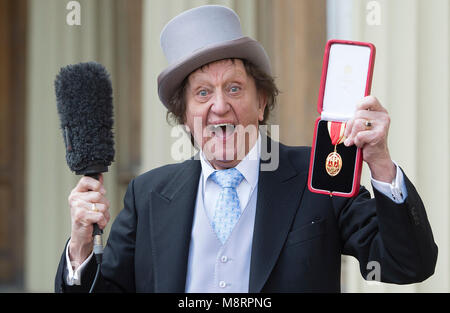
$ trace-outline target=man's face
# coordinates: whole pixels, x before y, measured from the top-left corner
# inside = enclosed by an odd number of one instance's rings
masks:
[[[243,62],[239,60],[233,60],[228,59],[215,62],[195,71],[189,76],[186,91],[186,109],[185,124],[192,133],[196,142],[202,149],[206,157],[214,168],[219,169],[229,168],[236,166],[254,145],[256,141],[259,122],[263,120],[266,102],[265,97],[259,95],[253,78],[247,75]]]

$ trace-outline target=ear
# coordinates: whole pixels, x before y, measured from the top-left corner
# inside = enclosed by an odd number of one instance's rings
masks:
[[[264,117],[265,109],[267,105],[267,97],[264,93],[260,93],[258,97],[258,106],[259,104],[258,111],[258,118],[260,122],[263,121]]]
[[[184,130],[186,134],[190,135],[191,133],[190,127],[185,123],[184,124],[180,124],[181,128],[182,126],[183,132]]]

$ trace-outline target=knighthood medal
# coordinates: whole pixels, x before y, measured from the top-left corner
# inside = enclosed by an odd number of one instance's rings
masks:
[[[334,145],[334,152],[331,152],[327,157],[325,166],[327,174],[333,177],[339,174],[343,164],[341,156],[337,153],[336,149],[338,144],[342,143],[345,139],[344,133],[346,125],[346,123],[342,122],[332,122],[330,120],[327,124],[328,128],[328,131],[330,135],[332,145]]]

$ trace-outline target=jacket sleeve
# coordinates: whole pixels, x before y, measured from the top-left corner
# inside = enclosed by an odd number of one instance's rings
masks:
[[[403,203],[397,204],[374,188],[375,198],[370,199],[370,193],[362,187],[358,196],[345,202],[342,198],[333,200],[334,207],[341,232],[341,238],[343,254],[352,255],[359,260],[361,273],[364,279],[377,279],[371,274],[374,269],[374,261],[378,262],[379,268],[379,279],[383,282],[399,284],[407,284],[420,282],[431,276],[434,272],[437,259],[438,249],[434,241],[432,232],[422,200],[413,185],[404,174],[408,195]]]
[[[136,231],[136,214],[134,198],[134,179],[129,185],[124,200],[124,207],[114,221],[104,252],[101,270],[94,292],[135,292],[134,258]],[[67,273],[67,266],[64,251],[57,270],[55,281],[55,292],[89,292],[96,273],[97,266],[94,256],[83,271],[80,286],[68,286],[65,280]]]
[[[56,293],[81,293],[88,292],[93,281],[95,274],[97,265],[93,256],[90,261],[83,270],[82,275],[82,285],[76,285],[70,286],[66,284],[67,272],[67,267],[66,256],[65,252],[67,248],[68,240],[62,254],[57,271],[55,279],[55,289],[54,289]]]

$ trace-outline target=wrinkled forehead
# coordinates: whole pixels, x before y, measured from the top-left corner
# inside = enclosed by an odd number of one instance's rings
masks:
[[[247,75],[244,64],[241,59],[225,59],[223,60],[215,61],[202,66],[193,72],[188,76],[188,82],[202,81],[206,80],[212,82],[220,79],[233,78],[239,78],[246,79]]]

